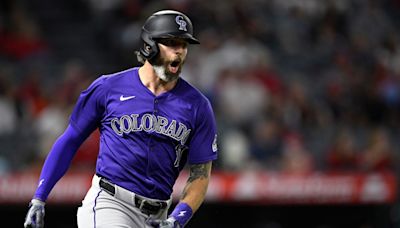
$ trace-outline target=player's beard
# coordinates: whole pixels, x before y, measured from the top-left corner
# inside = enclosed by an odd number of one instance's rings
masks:
[[[169,82],[178,79],[181,72],[184,61],[178,56],[171,60],[167,60],[159,55],[157,55],[154,60],[152,64],[154,70],[156,74],[162,81]],[[170,68],[175,70],[175,72],[171,72]],[[173,62],[175,65],[172,66]]]

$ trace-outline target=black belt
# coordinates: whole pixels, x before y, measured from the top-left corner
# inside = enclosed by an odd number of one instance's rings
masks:
[[[167,207],[167,202],[159,201],[151,201],[140,196],[135,194],[134,199],[134,206],[138,208],[139,208],[142,213],[150,215],[151,214],[156,214]],[[115,193],[115,188],[114,184],[110,182],[102,177],[101,176],[99,183],[100,187],[114,197]]]

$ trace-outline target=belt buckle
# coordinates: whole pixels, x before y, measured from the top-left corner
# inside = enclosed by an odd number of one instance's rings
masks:
[[[146,214],[157,214],[162,208],[162,203],[160,202],[156,202],[145,199],[140,199],[138,196],[138,199],[140,202],[138,206],[139,210]],[[150,207],[158,207],[157,210],[149,208]],[[146,207],[147,205],[147,209]]]
[[[147,200],[143,199],[142,200],[141,198],[140,203],[138,207],[141,212],[148,215],[153,214],[157,214],[155,213],[157,212],[153,211],[147,207],[146,208],[146,203],[150,203]]]
[[[143,208],[143,207],[146,201],[145,199],[141,199],[137,198],[140,200],[140,205],[138,206],[139,210],[141,210],[142,212]]]

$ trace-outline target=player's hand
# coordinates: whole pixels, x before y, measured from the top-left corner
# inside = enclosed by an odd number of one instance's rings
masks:
[[[44,226],[45,205],[45,202],[42,201],[37,199],[32,199],[30,203],[30,207],[25,219],[24,226],[26,228],[43,228]]]
[[[152,226],[156,228],[181,228],[181,227],[177,221],[172,217],[167,218],[169,219],[161,220],[150,220],[149,223]]]

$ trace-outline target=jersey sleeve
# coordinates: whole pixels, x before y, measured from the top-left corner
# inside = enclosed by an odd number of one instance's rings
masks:
[[[216,123],[213,110],[209,101],[207,99],[199,108],[196,114],[195,129],[194,133],[190,142],[188,160],[188,164],[195,164],[204,163],[213,160],[217,159],[217,154],[218,150],[217,143],[217,132]]]
[[[88,88],[81,93],[71,115],[70,120],[70,124],[77,130],[89,134],[95,130],[99,125],[101,120],[104,115],[105,107],[105,86],[104,81],[107,79],[103,76],[94,81]]]
[[[70,123],[65,131],[55,142],[45,161],[44,165],[41,172],[39,184],[34,196],[34,197],[45,201],[47,198],[51,190],[58,181],[66,172],[77,150],[83,142],[98,126],[104,111],[104,103],[105,91],[103,87],[104,79],[102,76],[96,80],[85,90],[81,93],[75,106],[70,118]]]
[[[36,191],[34,197],[45,202],[49,194],[52,189],[59,180],[66,172],[77,150],[85,139],[89,136],[84,134],[86,133],[76,131],[71,125],[68,125],[64,133],[56,140],[45,161],[41,172],[39,180],[40,180]]]

